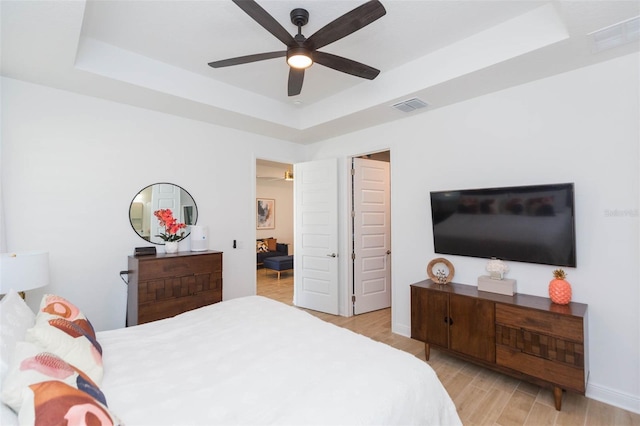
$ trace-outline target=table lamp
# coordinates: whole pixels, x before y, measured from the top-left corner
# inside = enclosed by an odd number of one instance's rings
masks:
[[[7,294],[11,288],[21,295],[24,300],[25,295],[24,292],[30,290],[46,286],[49,282],[49,257],[48,252],[40,251],[27,251],[23,252],[13,252],[0,254],[0,294]]]

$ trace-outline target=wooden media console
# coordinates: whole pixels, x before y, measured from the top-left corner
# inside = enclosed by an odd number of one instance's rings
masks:
[[[573,302],[568,305],[556,305],[546,298],[516,293],[512,296],[478,291],[476,286],[453,283],[442,285],[426,280],[411,285],[411,337],[425,343],[425,354],[428,361],[431,345],[463,359],[535,384],[553,389],[556,410],[561,410],[562,390],[573,391],[584,395],[588,378],[587,335],[587,305]]]

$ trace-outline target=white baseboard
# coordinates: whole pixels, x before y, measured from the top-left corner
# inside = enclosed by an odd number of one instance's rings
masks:
[[[392,326],[392,332],[406,337],[410,337],[411,335],[411,330],[410,325],[396,324],[394,328],[394,326]]]
[[[586,392],[586,396],[592,399],[630,411],[636,413],[640,414],[640,396],[636,395],[632,395],[602,386],[596,384],[588,383]]]

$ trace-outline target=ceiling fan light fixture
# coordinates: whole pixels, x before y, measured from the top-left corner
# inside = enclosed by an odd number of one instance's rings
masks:
[[[287,55],[287,61],[288,65],[294,68],[299,69],[305,69],[311,66],[313,63],[310,53],[307,49],[300,47],[296,47],[288,50]]]

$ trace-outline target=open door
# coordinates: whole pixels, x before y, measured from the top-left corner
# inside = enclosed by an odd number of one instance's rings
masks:
[[[294,267],[294,305],[318,311],[337,315],[339,311],[338,284],[338,228],[337,159],[331,159],[294,164],[294,238],[295,244]]]
[[[389,163],[360,158],[353,158],[352,169],[353,212],[352,216],[353,226],[353,296],[354,314],[359,314],[391,307],[390,234],[390,188]]]

